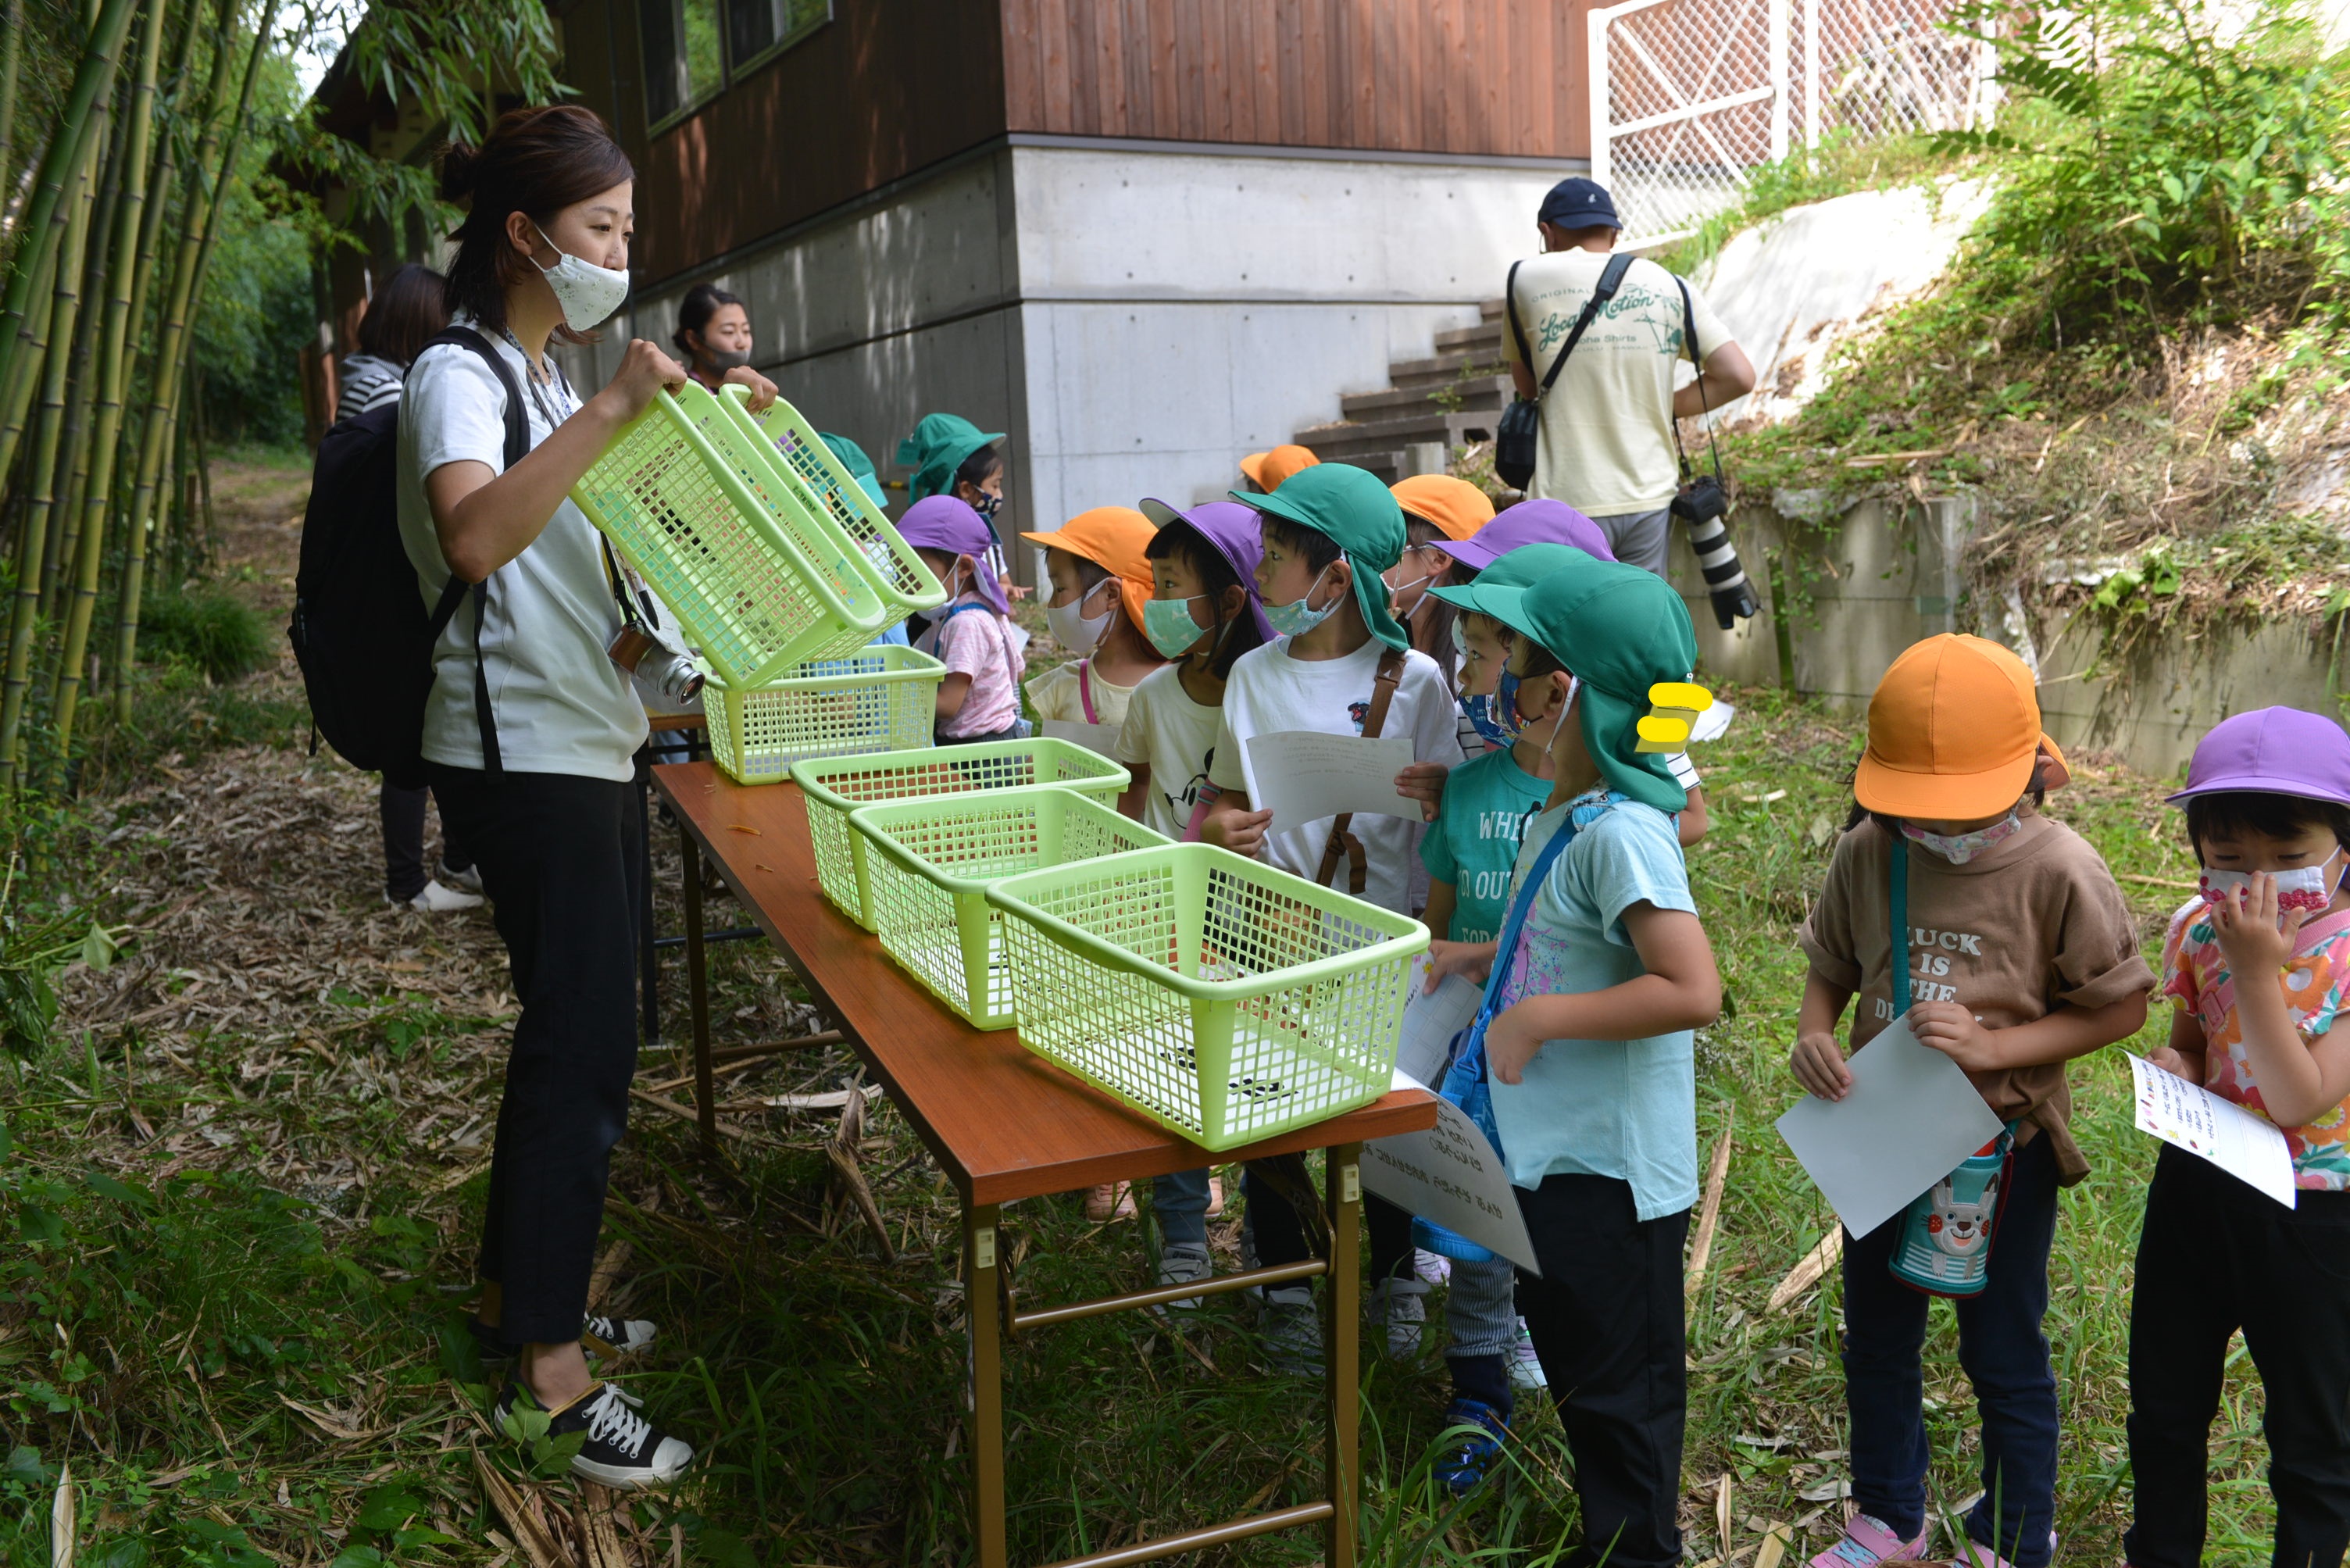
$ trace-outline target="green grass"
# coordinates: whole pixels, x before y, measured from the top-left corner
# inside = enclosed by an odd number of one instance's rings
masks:
[[[422,1120],[494,1107],[504,1020],[356,990],[307,999],[297,1015],[161,1042],[102,1028],[0,1076],[0,1106],[12,1138],[0,1174],[0,1561],[46,1563],[47,1510],[59,1464],[73,1461],[84,1563],[488,1563],[496,1519],[472,1469],[485,1377],[454,1325],[486,1179]],[[688,1125],[639,1105],[616,1165],[606,1240],[630,1247],[616,1303],[662,1325],[660,1345],[629,1381],[704,1460],[674,1495],[623,1504],[623,1535],[715,1565],[967,1561],[954,1196],[885,1099],[861,1153],[899,1257],[883,1265],[858,1221],[826,1207],[827,1117],[745,1116],[721,1165],[696,1158]],[[1711,1273],[1690,1307],[1691,1411],[1685,1475],[1692,1562],[1717,1555],[1715,1489],[1730,1477],[1732,1550],[1752,1552],[1764,1524],[1809,1522],[1795,1546],[1816,1552],[1838,1515],[1797,1495],[1845,1473],[1835,1282],[1767,1315],[1770,1291],[1831,1221],[1769,1126],[1796,1092],[1783,1068],[1803,971],[1792,939],[1847,805],[1854,726],[1769,691],[1731,691],[1742,714],[1705,759],[1716,826],[1690,864],[1733,1006],[1700,1040],[1700,1150],[1734,1126],[1736,1147]],[[1141,1314],[1084,1321],[1024,1335],[1005,1356],[1014,1560],[1045,1562],[1314,1495],[1321,1433],[1313,1387],[1252,1370],[1247,1321],[1229,1300],[1206,1310],[1187,1347]],[[2130,1258],[2154,1146],[2130,1127],[2125,1063],[2109,1051],[2076,1070],[2077,1127],[2095,1172],[2064,1197],[2049,1327],[2066,1416],[2059,1516],[2069,1561],[2115,1560],[2128,1493],[2120,1477]],[[1464,1507],[1428,1484],[1446,1384],[1435,1345],[1419,1362],[1366,1366],[1366,1559],[1388,1563],[1548,1563],[1574,1528],[1570,1463],[1550,1417],[1532,1414],[1513,1472]],[[1149,1277],[1142,1223],[1092,1227],[1063,1199],[1006,1210],[1003,1240],[1022,1299],[1039,1303],[1142,1285]],[[2183,880],[2192,870],[2153,782],[2087,763],[2051,808],[2094,840],[2119,873]],[[2214,1558],[2254,1561],[2268,1530],[2256,1386],[2241,1365],[2215,1437]],[[1928,1365],[1938,1505],[1950,1509],[1974,1492],[1972,1417],[1948,1309],[1936,1307]],[[797,992],[771,950],[747,943],[712,950],[720,1043],[777,1033]],[[837,1086],[855,1072],[845,1054],[816,1051],[746,1071],[728,1096]],[[1319,1542],[1299,1534],[1263,1538],[1218,1553],[1219,1563],[1306,1563]],[[2152,946],[2177,889],[2125,882]],[[88,846],[59,875],[107,887],[110,852]],[[679,929],[674,857],[663,861],[662,929]],[[675,1075],[667,1051],[646,1053],[645,1081]]]

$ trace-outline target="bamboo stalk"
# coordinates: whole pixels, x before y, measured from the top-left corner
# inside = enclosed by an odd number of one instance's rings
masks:
[[[230,122],[198,241],[183,241],[154,359],[156,393],[133,493],[119,606],[119,631],[113,673],[118,715],[128,719],[149,524],[160,467],[163,431],[168,426],[182,374],[187,330],[209,260],[219,235],[222,213],[241,151],[259,71],[278,7],[278,0],[262,0],[234,117]],[[85,640],[98,587],[98,561],[85,554],[68,636],[69,649]],[[74,698],[60,691],[60,745],[70,736]],[[190,213],[189,234],[198,233]]]
[[[121,173],[115,119],[116,106],[110,102],[106,109],[107,121],[93,151],[92,175],[104,170],[104,178],[84,185],[81,245],[87,254],[81,275],[78,329],[70,341],[59,344],[68,356],[68,381],[61,477],[56,487],[58,503],[52,514],[48,557],[53,564],[74,535],[87,492],[91,465],[92,404],[98,389],[93,374],[101,324],[99,304],[106,286],[107,241]],[[45,565],[44,611],[52,609],[57,602],[48,590],[51,573]]]
[[[11,467],[39,367],[26,362],[18,329],[35,306],[37,278],[64,239],[56,213],[73,172],[84,167],[96,126],[93,107],[116,78],[119,52],[134,7],[134,0],[103,0],[49,146],[45,151],[35,190],[21,221],[22,235],[12,258],[5,295],[0,295],[0,473]]]
[[[24,25],[22,0],[6,0],[5,19],[0,19],[0,215],[5,215],[11,186],[10,174],[14,148],[14,133],[17,112],[21,45]]]

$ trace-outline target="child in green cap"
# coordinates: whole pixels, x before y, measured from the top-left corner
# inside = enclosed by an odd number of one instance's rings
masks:
[[[1201,824],[1201,838],[1407,915],[1420,823],[1401,816],[1358,815],[1272,827],[1272,812],[1253,809],[1245,745],[1255,736],[1295,731],[1409,738],[1415,764],[1449,768],[1462,762],[1451,696],[1440,670],[1393,619],[1381,574],[1397,564],[1407,538],[1402,512],[1388,489],[1363,469],[1335,462],[1305,469],[1269,494],[1232,494],[1262,514],[1263,555],[1254,576],[1275,640],[1242,656],[1230,670],[1209,778],[1220,793]],[[1411,1277],[1410,1222],[1404,1211],[1375,1199],[1367,1205],[1374,1282],[1366,1303],[1374,1323],[1385,1324],[1389,1354],[1409,1357],[1419,1349],[1427,1284]],[[1309,1286],[1267,1291],[1268,1335],[1276,1363],[1286,1370],[1319,1370],[1320,1328]],[[1303,1261],[1309,1251],[1295,1212],[1252,1173],[1246,1189],[1257,1258],[1266,1265]]]
[[[1555,778],[1544,806],[1525,827],[1499,939],[1434,944],[1430,986],[1456,972],[1485,982],[1485,1001],[1461,1049],[1446,1088],[1473,1110],[1489,1096],[1489,1130],[1514,1184],[1542,1276],[1523,1282],[1518,1295],[1574,1456],[1586,1539],[1576,1563],[1659,1568],[1682,1557],[1677,1518],[1685,1407],[1682,1255],[1689,1210],[1697,1197],[1693,1032],[1717,1016],[1721,991],[1713,956],[1695,909],[1673,818],[1686,800],[1660,754],[1640,751],[1637,723],[1652,710],[1651,688],[1682,681],[1696,659],[1692,628],[1679,596],[1652,573],[1583,556],[1527,588],[1477,585],[1433,591],[1518,633],[1510,655],[1524,709],[1556,713],[1547,749]],[[1447,1464],[1455,1485],[1472,1484],[1499,1451],[1496,1422]]]

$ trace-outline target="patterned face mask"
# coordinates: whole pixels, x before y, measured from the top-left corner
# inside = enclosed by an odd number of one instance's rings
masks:
[[[2341,877],[2329,877],[2325,869],[2335,858],[2330,856],[2317,866],[2272,871],[2267,873],[2277,887],[2280,913],[2300,909],[2313,915],[2324,910],[2331,902]],[[2219,904],[2232,891],[2251,898],[2252,872],[2205,868],[2201,873],[2199,890],[2208,904]]]
[[[1958,835],[1931,834],[1905,820],[1900,826],[1903,835],[1954,865],[1963,865],[2011,837],[2022,828],[2020,815],[2012,810],[2005,818],[1986,827]]]

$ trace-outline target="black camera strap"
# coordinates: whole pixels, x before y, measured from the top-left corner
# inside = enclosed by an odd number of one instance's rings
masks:
[[[1694,327],[1692,298],[1686,280],[1675,275],[1684,304],[1685,340],[1697,372],[1696,384],[1700,394],[1701,423],[1707,434],[1714,477],[1718,483],[1724,480],[1714,431],[1710,421],[1710,407],[1703,383],[1705,369]],[[1691,467],[1681,441],[1679,418],[1671,418],[1670,422],[1681,475],[1685,481],[1690,477]]]

